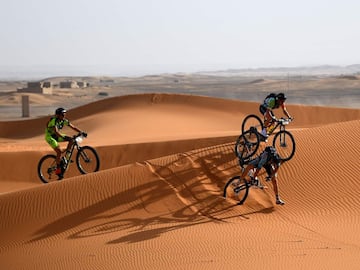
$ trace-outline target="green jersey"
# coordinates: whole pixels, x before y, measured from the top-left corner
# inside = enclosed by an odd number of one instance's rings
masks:
[[[61,130],[63,128],[64,124],[65,126],[69,126],[70,124],[69,120],[65,119],[61,120],[56,117],[52,117],[48,122],[45,130],[45,134],[46,136],[50,136],[54,138],[58,138],[57,137],[55,130],[55,126],[58,130]]]

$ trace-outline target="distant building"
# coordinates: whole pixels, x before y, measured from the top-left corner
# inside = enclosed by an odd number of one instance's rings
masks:
[[[47,82],[43,82],[43,88],[51,88],[52,87],[52,83],[48,81]]]
[[[114,83],[114,80],[112,79],[100,79],[100,83]]]
[[[82,81],[78,81],[77,83],[78,87],[83,88],[89,87],[88,86],[88,84],[86,82]]]
[[[75,81],[62,81],[59,83],[59,87],[62,88],[79,88],[79,86],[77,82]]]
[[[22,93],[33,93],[48,94],[52,94],[52,86],[51,82],[28,82],[26,88],[19,88],[18,87],[17,92]]]

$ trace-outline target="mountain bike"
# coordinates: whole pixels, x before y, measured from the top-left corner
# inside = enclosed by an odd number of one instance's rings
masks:
[[[275,120],[275,125],[271,126],[271,129],[267,131],[268,136],[272,135],[279,126],[279,130],[274,136],[272,144],[277,150],[279,154],[283,161],[288,161],[293,157],[295,153],[296,145],[295,140],[292,134],[284,128],[294,119],[288,118],[289,119],[282,118]],[[242,123],[242,132],[245,132],[251,128],[254,130],[256,130],[260,137],[261,138],[265,137],[261,133],[263,129],[264,125],[262,120],[256,114],[253,114],[246,116]]]
[[[40,160],[38,164],[37,172],[40,179],[43,183],[48,183],[57,180],[63,179],[63,176],[68,169],[71,163],[73,162],[72,158],[75,148],[77,151],[75,158],[76,164],[79,171],[83,174],[94,172],[98,171],[100,164],[99,157],[95,149],[89,146],[81,146],[80,144],[87,135],[83,133],[79,133],[71,138],[73,142],[71,149],[61,158],[61,174],[56,176],[55,172],[57,168],[56,155],[50,154],[43,156]]]
[[[254,186],[255,187],[262,189],[264,188],[260,182],[260,181],[257,177],[256,179],[251,177],[248,179],[242,178],[238,175],[233,177],[225,184],[223,195],[224,198],[231,198],[237,201],[238,201],[237,205],[242,205],[245,201],[248,196],[250,187]]]
[[[223,192],[223,198],[230,198],[236,201],[238,205],[242,205],[247,198],[249,193],[250,187],[256,187],[254,188],[265,189],[258,177],[253,178],[254,169],[250,169],[247,175],[243,178],[238,175],[234,176],[225,184]],[[270,176],[269,174],[265,179],[267,182],[272,180],[273,175],[274,177],[274,172],[272,172]],[[241,168],[242,175],[245,169],[244,164],[240,164]],[[280,162],[284,162],[282,159]]]
[[[236,142],[235,145],[235,154],[236,156],[239,160],[240,166],[245,163],[251,157],[255,154],[258,149],[260,145],[260,139],[259,134],[256,130],[255,128],[251,127],[250,129],[244,132],[238,137]]]

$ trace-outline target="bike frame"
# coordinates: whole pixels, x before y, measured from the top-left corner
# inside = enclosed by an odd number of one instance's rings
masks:
[[[67,161],[64,167],[64,172],[66,171],[70,163],[71,159],[73,155],[74,149],[76,148],[78,152],[81,148],[81,146],[80,146],[78,141],[77,140],[78,137],[81,137],[81,135],[77,135],[72,138],[73,142],[73,143],[69,151],[70,153],[69,157],[67,159],[65,154],[65,157],[66,161]]]
[[[37,168],[38,175],[40,179],[43,183],[48,183],[55,180],[60,180],[64,178],[64,175],[69,168],[70,163],[75,162],[78,169],[81,174],[85,174],[98,171],[100,164],[99,157],[95,149],[90,146],[81,146],[82,139],[87,137],[87,133],[80,133],[71,137],[72,140],[67,143],[71,143],[71,146],[67,145],[67,150],[69,146],[69,149],[67,155],[63,152],[61,156],[61,174],[55,174],[57,167],[56,159],[56,155],[52,154],[48,154],[44,156],[39,160]],[[74,159],[74,150],[76,147],[77,151]],[[51,178],[58,176],[58,179],[53,179]]]
[[[270,134],[267,135],[269,135],[273,134],[278,127],[280,126],[280,131],[285,131],[286,129],[286,124],[283,123],[286,119],[281,118],[280,120],[277,120],[274,128]]]

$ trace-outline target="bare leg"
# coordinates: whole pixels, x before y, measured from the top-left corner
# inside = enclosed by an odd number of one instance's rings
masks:
[[[286,203],[280,199],[279,194],[277,181],[276,176],[273,176],[272,178],[272,182],[274,191],[276,198],[276,204],[279,204],[282,205]]]
[[[254,168],[254,166],[252,165],[248,165],[245,169],[241,175],[241,178],[245,179],[248,183],[248,179],[247,176],[250,170]]]
[[[61,155],[61,150],[59,146],[55,148],[54,149],[56,153],[56,162],[58,166],[60,165]]]
[[[264,115],[264,127],[267,128],[270,126],[271,126],[272,122],[272,116],[269,110],[267,110]]]
[[[70,151],[71,148],[73,144],[73,142],[71,139],[68,143],[66,150],[66,151]]]
[[[264,115],[264,127],[262,131],[262,135],[266,136],[270,133],[268,132],[271,128],[270,127],[274,124],[273,121],[273,115],[271,111],[272,110],[267,110]]]

